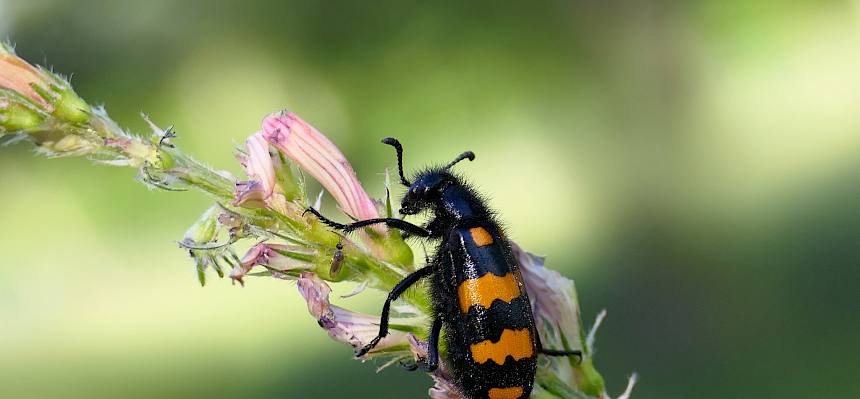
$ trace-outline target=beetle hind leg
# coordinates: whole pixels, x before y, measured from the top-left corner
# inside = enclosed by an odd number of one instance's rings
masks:
[[[539,353],[549,356],[559,357],[564,356],[573,356],[578,358],[581,363],[582,359],[582,352],[578,350],[563,350],[543,349],[543,347]]]
[[[439,340],[442,324],[441,319],[437,317],[432,324],[427,344],[428,344],[428,351],[426,357],[420,358],[416,361],[405,362],[401,362],[401,366],[410,371],[414,371],[419,369],[426,372],[433,372],[439,367]]]
[[[577,357],[579,362],[581,363],[583,358],[582,351],[578,350],[565,350],[547,349],[543,347],[540,338],[539,334],[537,334],[537,340],[536,344],[537,348],[537,352],[546,356],[561,357],[570,356]]]

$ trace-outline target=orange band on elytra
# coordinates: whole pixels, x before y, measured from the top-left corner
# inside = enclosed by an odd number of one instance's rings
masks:
[[[508,272],[505,276],[501,277],[495,275],[491,273],[487,273],[478,278],[464,281],[458,288],[458,295],[461,312],[466,314],[472,305],[481,305],[488,309],[494,300],[499,299],[509,303],[515,298],[519,297],[521,293],[517,282],[513,273]]]
[[[493,360],[496,364],[503,365],[507,356],[512,356],[514,360],[518,360],[534,356],[534,344],[529,329],[524,328],[519,330],[504,329],[498,342],[494,343],[489,340],[482,341],[471,345],[470,348],[473,360],[481,365],[489,360]]]

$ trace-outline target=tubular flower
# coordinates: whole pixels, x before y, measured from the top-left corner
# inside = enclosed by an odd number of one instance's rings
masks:
[[[283,190],[278,181],[278,175],[276,169],[276,160],[278,168],[283,168],[278,159],[274,159],[269,150],[269,144],[265,139],[262,132],[257,132],[249,137],[245,143],[246,153],[238,153],[236,156],[250,180],[236,182],[232,205],[250,208],[261,208],[266,207],[282,214],[288,213],[287,202]]]
[[[318,323],[329,335],[334,340],[348,344],[357,350],[363,347],[376,337],[379,330],[379,317],[355,312],[330,304],[329,299],[330,287],[314,273],[302,272],[297,283],[300,294],[304,297],[307,302],[309,312],[317,319]],[[408,333],[392,329],[364,358],[383,355],[404,356],[409,354],[409,343],[407,339]],[[422,318],[395,318],[391,320],[390,325],[416,325]]]
[[[353,169],[342,153],[332,142],[316,129],[291,112],[285,111],[270,115],[264,119],[262,126],[265,139],[315,178],[337,201],[343,211],[354,218],[361,220],[379,217],[378,210],[359,182]]]

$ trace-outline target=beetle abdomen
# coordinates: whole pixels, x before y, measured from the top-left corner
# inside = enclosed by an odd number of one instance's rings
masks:
[[[487,225],[463,227],[454,230],[446,246],[450,252],[449,283],[457,285],[448,291],[455,295],[447,312],[449,320],[446,335],[453,374],[458,383],[469,397],[499,399],[527,398],[531,391],[536,367],[535,329],[528,297],[516,263],[505,240],[496,226]]]

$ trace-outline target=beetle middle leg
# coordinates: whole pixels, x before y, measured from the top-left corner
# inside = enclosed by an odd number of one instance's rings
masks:
[[[380,322],[379,334],[365,346],[356,353],[356,357],[362,357],[374,347],[378,344],[380,340],[388,334],[388,324],[391,302],[395,300],[409,288],[421,279],[430,275],[433,271],[433,267],[428,265],[410,274],[398,283],[389,294],[383,306]]]

